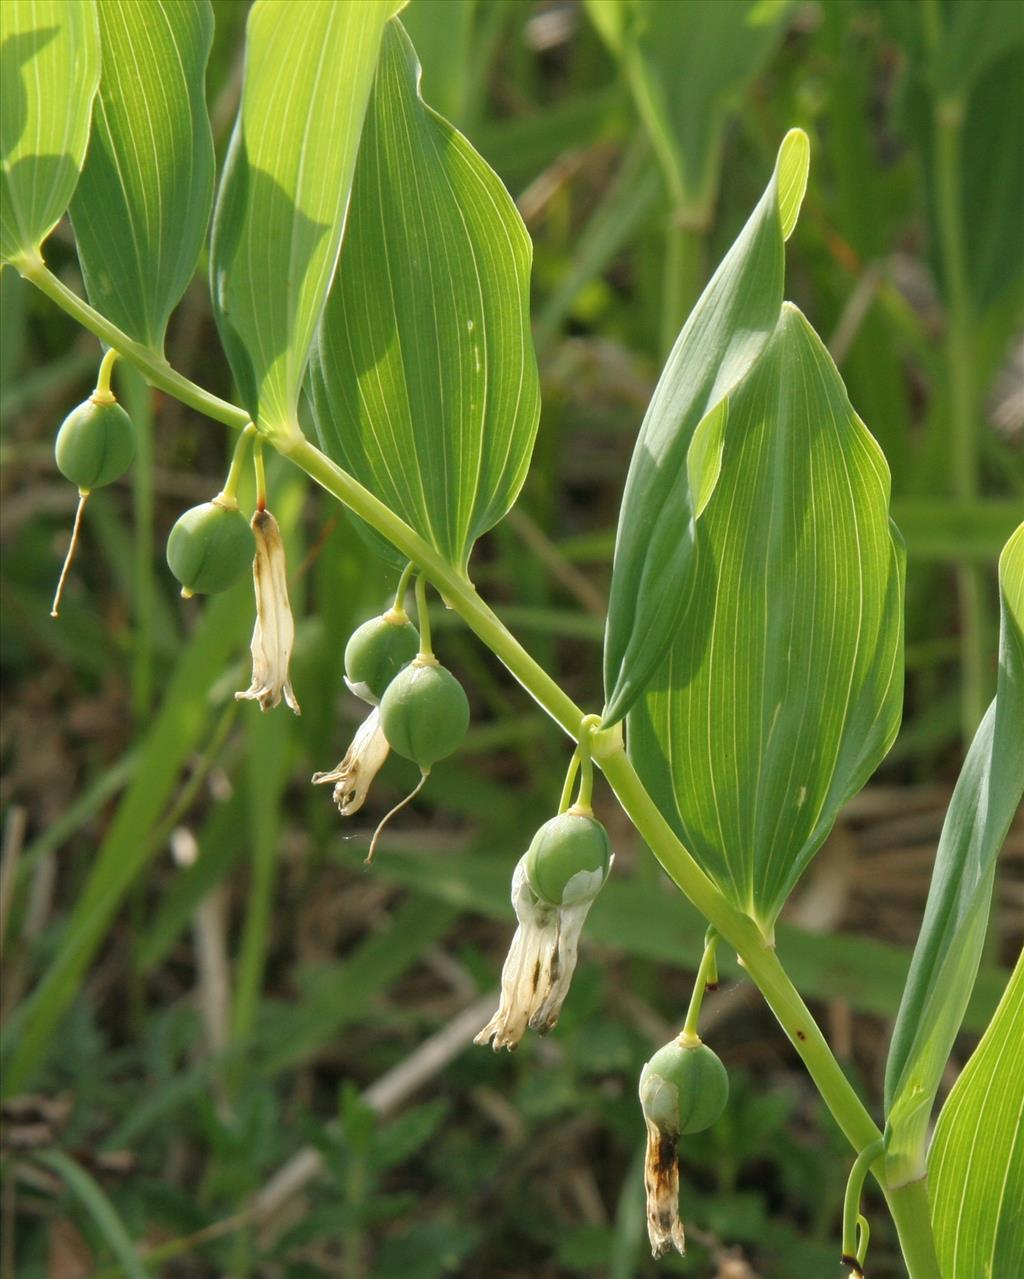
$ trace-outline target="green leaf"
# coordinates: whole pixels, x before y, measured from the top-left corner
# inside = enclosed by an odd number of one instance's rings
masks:
[[[1024,527],[1022,523],[1010,538],[1000,558],[1001,630],[997,692],[974,738],[956,786],[940,838],[926,910],[894,1032],[886,1069],[887,1161],[893,1175],[903,1180],[923,1174],[925,1143],[932,1105],[978,971],[987,926],[997,856],[1024,791],[1024,582]]]
[[[702,219],[708,218],[718,185],[724,127],[730,109],[770,55],[781,36],[788,0],[686,0],[586,0],[587,8],[598,31],[621,62],[641,116],[656,151],[675,205]]]
[[[3,176],[0,210],[0,260],[38,256],[43,242],[68,207],[83,163],[89,135],[91,109],[100,74],[100,46],[95,5],[92,0],[5,0],[0,78],[0,159]]]
[[[696,304],[667,361],[640,430],[625,487],[617,535],[605,649],[606,725],[619,721],[643,689],[680,621],[693,570],[696,525],[687,460],[693,435],[704,418],[715,413],[758,358],[778,322],[783,296],[784,226],[793,227],[806,184],[810,147],[805,133],[793,129],[782,142],[771,181],[747,223]]]
[[[1024,1103],[1024,1075],[1019,1054],[1024,1040],[1024,957],[1022,953],[991,1025],[953,1088],[941,1112],[928,1160],[930,1203],[936,1250],[944,1279],[973,1279],[1024,1274]]]
[[[769,938],[781,906],[831,828],[841,805],[863,785],[896,736],[902,700],[902,551],[888,522],[889,474],[881,451],[850,405],[841,379],[822,343],[798,310],[787,302],[775,332],[749,375],[731,394],[717,487],[696,527],[696,551],[685,614],[643,697],[628,715],[628,748],[639,773],[698,861],[734,904],[753,918]],[[674,582],[666,577],[659,589],[672,594]]]
[[[351,216],[337,276],[321,324],[310,370],[314,416],[323,449],[427,539],[454,566],[464,572],[474,540],[499,520],[513,503],[527,472],[539,415],[539,386],[528,315],[531,244],[508,191],[464,137],[426,105],[419,94],[419,64],[400,22],[387,29],[357,168]]]
[[[116,1258],[120,1268],[129,1279],[148,1279],[149,1272],[139,1257],[131,1238],[115,1207],[101,1186],[89,1172],[64,1152],[57,1150],[48,1150],[38,1154],[38,1160],[58,1175],[87,1211],[100,1235]]]
[[[213,196],[214,152],[205,99],[205,70],[213,33],[213,18],[208,0],[106,0],[98,7],[103,64],[88,154],[70,210],[87,291],[93,305],[133,338],[161,354],[168,318],[192,277],[206,234]]]
[[[245,84],[216,205],[211,256],[212,287],[217,325],[246,409],[271,433],[290,434],[295,430],[298,398],[312,339],[333,277],[348,208],[357,151],[384,25],[404,0],[348,0],[343,4],[306,0],[299,17],[293,0],[257,0],[248,17]]]

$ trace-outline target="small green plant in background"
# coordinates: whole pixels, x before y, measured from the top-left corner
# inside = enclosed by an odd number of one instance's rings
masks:
[[[203,0],[10,0],[5,15],[2,259],[105,344],[95,392],[60,428],[57,466],[84,498],[132,463],[132,430],[111,389],[115,360],[237,435],[222,490],[180,516],[167,543],[167,561],[184,594],[214,594],[194,656],[168,691],[167,731],[202,731],[184,692],[216,678],[234,642],[227,622],[251,564],[255,593],[251,684],[235,697],[301,712],[289,669],[296,636],[281,529],[271,510],[266,458],[276,452],[348,509],[365,543],[364,574],[380,558],[401,574],[391,609],[354,632],[345,651],[345,682],[371,709],[337,768],[319,773],[344,818],[358,812],[390,751],[415,764],[421,778],[400,808],[428,789],[433,765],[459,748],[470,724],[469,700],[433,649],[428,588],[491,650],[573,743],[560,802],[542,823],[511,878],[517,928],[502,975],[499,1007],[476,1040],[507,1048],[557,1025],[576,966],[578,939],[614,865],[609,836],[591,809],[597,772],[671,879],[711,925],[680,1034],[654,1051],[638,1083],[648,1139],[644,1177],[652,1252],[685,1251],[677,1161],[689,1135],[712,1129],[730,1103],[725,1067],[699,1034],[704,992],[715,985],[719,949],[732,949],[789,1038],[851,1149],[837,1253],[853,1274],[870,1266],[861,1191],[870,1174],[886,1196],[911,1279],[1008,1279],[1024,1271],[1024,1165],[1014,1127],[1024,1101],[1019,1061],[1024,968],[1019,961],[997,1013],[929,1135],[935,1099],[982,960],[996,859],[1024,789],[1024,524],[1007,541],[999,562],[1000,653],[996,694],[981,717],[983,580],[973,564],[957,566],[965,601],[965,722],[977,727],[944,824],[929,898],[888,1057],[883,1124],[876,1124],[836,1060],[775,949],[777,918],[844,806],[865,784],[896,739],[903,703],[905,547],[890,513],[890,470],[812,324],[785,295],[785,255],[807,193],[811,145],[800,128],[784,135],[763,194],[702,292],[704,238],[719,181],[722,126],[730,94],[754,75],[781,37],[785,4],[695,5],[685,11],[701,33],[686,76],[664,59],[680,7],[665,0],[591,0],[586,9],[621,65],[671,200],[662,327],[667,358],[640,430],[623,494],[605,633],[603,709],[587,712],[522,647],[478,593],[469,574],[474,543],[510,511],[528,473],[541,405],[529,316],[530,239],[508,192],[466,138],[422,100],[418,59],[394,0],[305,3],[257,0],[248,17],[244,77],[235,128],[219,183],[202,89],[214,18]],[[174,780],[156,735],[146,758],[151,793],[122,808],[49,969],[8,1033],[4,1093],[25,1090],[147,851],[123,849],[146,804],[157,813]],[[1000,50],[1001,24],[961,30],[928,4],[926,30],[937,66],[952,61],[935,125],[939,215],[955,303],[949,350],[954,448],[962,451],[973,399],[963,340],[971,318],[958,231],[962,193],[945,189],[956,111],[979,69],[963,49]],[[163,335],[202,254],[208,230],[212,307],[240,403],[219,399],[166,362]],[[352,1097],[342,1103],[345,1149],[325,1137],[323,1155],[349,1187],[354,1223],[386,1158]],[[98,1188],[71,1160],[55,1155],[50,1165],[104,1222],[123,1270],[141,1274],[131,1241]],[[88,302],[44,264],[45,239],[69,209]],[[251,461],[256,485],[251,519],[238,497]],[[271,857],[275,826],[266,821],[258,856]],[[414,586],[416,627],[405,611]]]

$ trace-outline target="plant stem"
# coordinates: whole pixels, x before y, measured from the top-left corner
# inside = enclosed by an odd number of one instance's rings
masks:
[[[938,227],[947,309],[945,332],[946,365],[948,369],[949,471],[952,496],[961,503],[974,501],[979,492],[978,399],[974,373],[974,320],[966,258],[961,165],[964,100],[957,94],[938,94],[933,107],[934,151]],[[961,624],[960,644],[962,669],[961,702],[962,739],[965,745],[971,741],[988,700],[985,667],[983,591],[979,567],[963,557],[955,562]],[[937,0],[929,0],[922,8],[926,40],[934,50],[942,37],[942,14]]]
[[[580,751],[578,746],[570,760],[563,786],[558,807],[558,814],[560,815],[566,812],[570,806],[572,799],[572,794],[575,781],[580,765]]]
[[[841,1129],[858,1152],[881,1135],[835,1060],[813,1018],[755,923],[730,903],[684,847],[647,792],[626,755],[618,728],[591,734],[592,753],[628,816],[674,881],[740,957],[804,1061]],[[578,741],[583,732],[584,714],[520,645],[470,584],[411,528],[306,439],[299,440],[288,449],[288,457],[318,483],[373,526],[418,565],[466,623],[495,654],[549,715]]]
[[[405,599],[410,581],[415,569],[414,563],[410,561],[402,572],[396,590],[394,600],[390,613],[396,621],[404,621],[407,616],[405,605]]]
[[[892,1190],[883,1188],[887,1202],[897,1230],[904,1259],[910,1279],[941,1279],[932,1230],[926,1180],[922,1179]]]
[[[662,298],[660,343],[663,359],[671,351],[682,326],[699,294],[704,268],[706,217],[683,208],[670,214],[665,233],[664,284]]]
[[[416,577],[415,588],[415,595],[417,610],[417,620],[420,637],[419,657],[433,658],[432,639],[426,588],[426,577],[421,574]]]
[[[173,369],[162,355],[132,339],[68,288],[46,267],[41,258],[20,260],[14,264],[21,274],[68,314],[140,370],[150,384],[165,391],[201,413],[238,430],[244,429],[250,422],[249,412],[206,391]]]
[[[118,352],[112,348],[104,354],[99,367],[94,395],[98,397],[106,398],[111,396],[111,377],[114,364],[118,357]]]
[[[881,1135],[830,1050],[822,1034],[770,945],[752,919],[733,907],[682,844],[646,790],[625,753],[620,727],[595,732],[581,709],[515,639],[464,574],[453,568],[437,550],[354,478],[307,440],[295,425],[294,433],[282,437],[280,451],[319,485],[381,533],[415,565],[541,707],[575,742],[587,735],[595,762],[600,766],[627,815],[671,878],[739,957],[797,1051],[841,1130],[858,1153]],[[138,367],[150,382],[198,410],[240,431],[251,424],[247,411],[209,394],[172,369],[162,357],[136,343],[70,291],[38,260],[19,263],[20,272],[60,307]],[[938,1279],[924,1183],[916,1182],[891,1191],[883,1187],[903,1244],[911,1279]]]
[[[717,933],[712,929],[706,939],[704,953],[695,978],[694,986],[680,1038],[699,1040],[699,1020],[704,996],[711,980],[711,975],[716,966],[716,954],[718,939]]]
[[[237,490],[255,433],[255,427],[251,424],[242,431],[235,444],[228,472],[221,490],[217,496],[226,503],[237,507]]]
[[[799,1054],[835,1121],[858,1153],[882,1136],[837,1062],[814,1019],[758,925],[729,902],[678,839],[641,782],[623,748],[620,728],[592,733],[582,711],[520,645],[464,576],[451,567],[425,540],[353,478],[301,436],[289,444],[285,454],[311,478],[374,527],[417,565],[475,634],[489,647],[532,697],[576,741],[589,734],[592,753],[628,817],[672,879],[737,954]],[[932,1245],[926,1193],[914,1184],[891,1192],[882,1185],[905,1247],[910,1279],[940,1279]]]
[[[851,1169],[844,1199],[842,1247],[844,1258],[858,1258],[858,1233],[857,1228],[863,1185],[871,1166],[884,1155],[884,1141],[881,1139],[860,1151]]]

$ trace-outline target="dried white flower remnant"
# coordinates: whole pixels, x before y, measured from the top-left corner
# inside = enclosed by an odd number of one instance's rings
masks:
[[[237,700],[256,700],[263,711],[276,707],[283,697],[295,715],[302,712],[289,678],[289,664],[294,641],[295,628],[288,595],[285,551],[278,524],[270,510],[256,510],[251,522],[256,548],[253,564],[253,575],[256,604],[256,620],[251,643],[253,669],[252,682],[247,690],[234,694]]]
[[[594,892],[568,905],[554,906],[542,902],[529,886],[525,855],[517,865],[512,882],[511,898],[519,923],[502,971],[500,1005],[493,1018],[475,1038],[477,1045],[492,1042],[493,1050],[517,1048],[528,1026],[543,1035],[556,1025],[575,968],[579,938],[589,909],[604,880],[604,874],[594,875]]]
[[[685,1238],[683,1225],[679,1215],[679,1170],[677,1153],[678,1135],[645,1116],[647,1136],[644,1176],[646,1193],[648,1232],[652,1255],[658,1259],[674,1248],[680,1255],[685,1255]]]
[[[349,816],[359,811],[365,800],[371,784],[386,760],[389,752],[389,744],[381,726],[379,708],[375,707],[360,726],[345,756],[334,770],[316,773],[312,778],[312,784],[334,783],[333,798],[343,816]]]

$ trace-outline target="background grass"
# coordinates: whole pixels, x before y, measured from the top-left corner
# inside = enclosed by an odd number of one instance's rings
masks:
[[[681,1018],[704,932],[603,793],[597,801],[617,849],[616,873],[591,914],[577,977],[557,1032],[505,1058],[467,1047],[488,1009],[512,926],[507,879],[534,826],[556,804],[566,743],[484,650],[442,611],[436,619],[438,649],[471,691],[475,724],[460,754],[437,768],[420,803],[396,823],[370,873],[361,866],[372,824],[409,785],[412,767],[390,761],[365,812],[345,825],[308,776],[339,758],[360,712],[341,684],[343,644],[354,625],[386,603],[394,576],[371,558],[345,518],[282,464],[271,471],[272,502],[288,544],[299,629],[294,674],[302,720],[232,702],[246,682],[251,604],[246,584],[218,600],[181,602],[163,563],[164,537],[180,510],[216,492],[226,463],[226,432],[149,389],[122,365],[115,383],[139,428],[139,462],[128,479],[90,500],[84,544],[59,624],[47,612],[75,500],[51,462],[55,426],[92,385],[98,346],[7,271],[0,282],[3,329],[3,922],[4,1138],[0,1268],[25,1279],[89,1276],[606,1277],[654,1275],[644,1236],[636,1082],[641,1064]],[[851,805],[791,903],[779,950],[862,1090],[877,1106],[886,1042],[921,910],[938,828],[972,718],[995,684],[995,555],[1022,512],[1024,453],[1020,108],[1022,45],[1011,23],[994,41],[972,28],[951,47],[988,52],[959,102],[953,243],[943,232],[942,108],[956,72],[934,54],[966,5],[842,0],[791,5],[774,52],[729,107],[713,219],[680,248],[671,201],[624,80],[578,3],[414,1],[407,22],[424,62],[424,95],[459,124],[516,195],[536,245],[534,317],[545,402],[533,471],[517,509],[480,547],[473,568],[479,588],[581,705],[599,702],[599,649],[616,513],[629,452],[664,351],[670,316],[706,278],[760,192],[784,130],[799,124],[812,136],[812,185],[789,255],[788,291],[829,342],[858,410],[884,446],[893,474],[895,516],[908,542],[908,685],[905,727],[882,771]],[[659,1273],[739,1279],[838,1274],[838,1206],[849,1157],[771,1018],[728,960],[705,1022],[734,1082],[726,1118],[684,1146],[684,1209],[691,1254],[661,1263]],[[1018,822],[1007,845],[988,954],[956,1065],[993,1008],[1022,934],[1024,833]],[[170,361],[210,389],[230,395],[200,273],[171,323]],[[208,95],[221,153],[237,99],[244,4],[220,0]],[[902,1273],[877,1203],[871,1273],[883,1279]],[[69,231],[61,226],[48,247],[51,266],[80,289]],[[1016,8],[969,0],[992,15]]]

